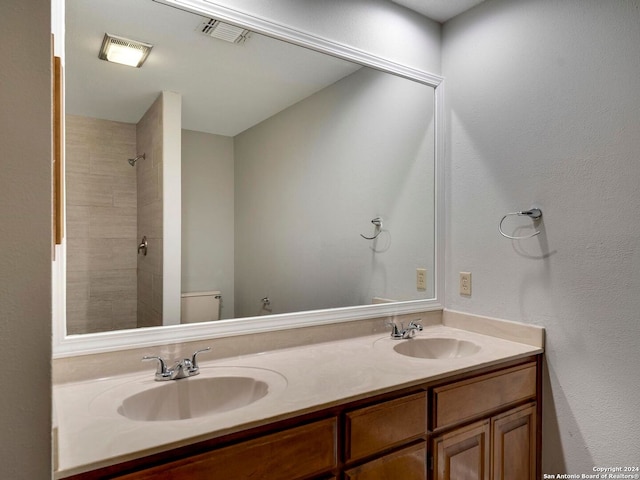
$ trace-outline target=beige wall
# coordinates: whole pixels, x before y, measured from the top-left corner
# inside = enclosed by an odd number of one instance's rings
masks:
[[[69,334],[77,334],[133,328],[137,326],[136,261],[137,214],[136,171],[126,160],[136,155],[136,125],[71,115],[66,115],[67,242],[67,330]]]
[[[50,310],[51,274],[49,241],[50,229],[48,218],[50,211],[50,68],[50,2],[46,0],[10,0],[0,2],[0,27],[4,37],[0,45],[0,84],[0,128],[3,134],[0,140],[0,216],[3,232],[0,238],[0,360],[4,367],[3,378],[11,378],[11,388],[2,388],[0,395],[0,441],[0,477],[15,480],[45,479],[51,477],[50,444],[50,416],[51,314]],[[306,6],[297,7],[293,2],[280,2],[286,14],[276,11],[275,18],[307,19]],[[310,19],[314,26],[324,24],[327,37],[332,38],[334,31],[331,15],[319,19],[316,15]],[[382,36],[377,35],[374,40],[353,42],[366,49]],[[435,29],[434,42],[439,42],[439,30]],[[331,10],[339,13],[339,6]],[[19,48],[21,55],[14,53]]]
[[[182,292],[221,291],[222,301],[220,314],[223,319],[234,318],[234,171],[233,138],[224,136],[186,130],[182,130]]]
[[[51,139],[50,4],[45,0],[0,1],[0,30],[3,34],[0,46],[0,197],[0,362],[2,366],[0,398],[0,478],[15,480],[48,479],[51,475]]]
[[[136,163],[137,177],[138,226],[137,235],[139,241],[146,235],[148,246],[147,255],[137,255],[138,276],[137,280],[138,302],[138,327],[155,326],[162,325],[163,299],[163,124],[162,94],[161,94],[137,124],[137,153],[146,157]]]
[[[234,137],[235,179],[235,311],[236,317],[368,304],[375,297],[403,300],[433,297],[434,247],[433,216],[434,208],[433,173],[433,88],[368,68],[363,68]],[[384,233],[375,241],[364,240],[359,234],[374,235],[371,219],[382,216]],[[427,291],[416,290],[416,270],[420,266],[428,271]],[[261,300],[265,295],[271,299],[270,310],[265,312]]]
[[[447,233],[446,258],[447,308],[539,325],[546,329],[546,364],[543,431],[543,473],[593,474],[592,467],[637,465],[639,460],[640,362],[639,334],[640,288],[640,226],[636,219],[640,206],[640,126],[638,84],[640,76],[640,2],[616,0],[489,0],[445,24],[443,34],[443,68],[446,79],[449,139],[447,143]],[[544,211],[539,236],[514,243],[499,236],[497,227],[502,214],[528,208],[535,203]],[[464,298],[457,293],[458,274],[461,270],[473,272],[472,296]],[[523,227],[518,234],[529,234],[531,222],[514,219],[507,231]]]

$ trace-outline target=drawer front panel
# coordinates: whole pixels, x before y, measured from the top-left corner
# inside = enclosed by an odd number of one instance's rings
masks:
[[[198,455],[118,478],[129,480],[170,480],[210,480],[214,478],[226,479],[257,478],[267,478],[271,480],[293,480],[329,471],[337,466],[337,450],[336,445],[337,419],[332,418],[247,441],[211,452]]]
[[[456,424],[478,416],[491,414],[491,412],[504,406],[535,397],[536,393],[536,363],[529,363],[524,365],[485,375],[476,378],[455,383],[441,387],[433,388],[435,410],[434,421],[434,429]]]
[[[426,433],[427,398],[425,391],[398,399],[389,401],[373,406],[360,409],[347,413],[346,418],[346,460],[350,461],[365,457],[412,439],[418,438]]]
[[[421,442],[420,444],[405,448],[401,450],[372,461],[358,467],[349,470],[345,472],[345,476],[346,480],[369,480],[392,479],[415,480],[426,480],[427,465],[426,464],[426,442]]]

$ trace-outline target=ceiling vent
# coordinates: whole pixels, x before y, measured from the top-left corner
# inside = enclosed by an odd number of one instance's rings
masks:
[[[243,44],[250,35],[251,31],[213,19],[206,19],[199,25],[197,30],[206,35],[215,38],[226,41],[230,43]]]

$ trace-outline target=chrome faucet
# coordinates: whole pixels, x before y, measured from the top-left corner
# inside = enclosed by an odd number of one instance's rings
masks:
[[[189,377],[194,376],[199,374],[199,367],[197,363],[197,355],[203,352],[211,350],[211,346],[197,351],[190,357],[176,362],[172,368],[167,368],[167,364],[165,360],[158,356],[143,356],[142,361],[157,360],[157,369],[155,375],[155,381],[161,381],[176,380]]]
[[[423,326],[415,321],[410,321],[408,327],[405,329],[403,324],[401,322],[400,327],[394,322],[389,322],[387,325],[391,327],[391,338],[396,340],[405,339],[409,339],[414,337],[417,331],[423,331]]]

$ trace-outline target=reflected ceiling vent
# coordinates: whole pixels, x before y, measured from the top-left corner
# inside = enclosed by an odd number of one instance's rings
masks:
[[[251,31],[213,19],[206,19],[198,26],[198,31],[208,36],[229,42],[230,43],[243,44],[250,35]]]

